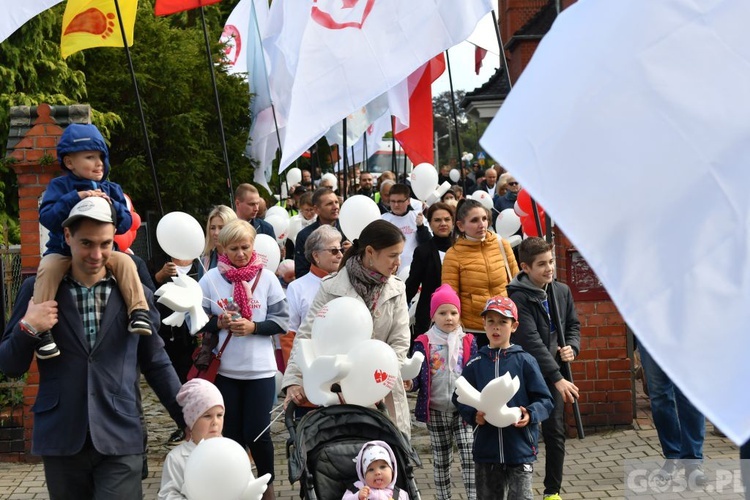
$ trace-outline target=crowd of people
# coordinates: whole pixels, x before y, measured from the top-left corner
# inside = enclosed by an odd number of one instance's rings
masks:
[[[579,396],[578,388],[564,377],[563,364],[573,362],[580,352],[580,326],[569,287],[555,280],[553,247],[541,237],[525,238],[516,249],[492,230],[495,213],[513,207],[521,186],[503,168],[465,165],[458,184],[449,166],[440,169],[439,179],[453,184],[440,201],[428,206],[415,199],[409,185],[387,171],[375,179],[370,172],[355,172],[351,186],[333,174],[314,177],[304,169],[301,184],[288,187],[289,199],[279,201],[301,230],[279,250],[295,263],[286,271],[266,270],[254,247],[257,234],[275,236],[273,227],[262,218],[266,207],[277,200],[264,200],[255,185],[243,183],[236,188],[234,207],[216,206],[207,215],[203,256],[187,261],[164,255],[153,257],[147,272],[139,258],[115,251],[114,234],[130,228],[121,188],[108,180],[108,151],[101,135],[92,125],[70,125],[57,147],[64,174],[47,190],[40,209],[40,220],[50,231],[50,241],[37,278],[23,284],[0,346],[0,370],[11,377],[27,372],[35,354],[39,369],[39,391],[34,408],[33,453],[43,457],[48,491],[53,498],[141,498],[145,428],[140,403],[139,379],[142,372],[178,427],[169,440],[179,445],[165,462],[160,498],[185,498],[182,485],[185,462],[201,439],[222,435],[242,445],[251,456],[258,474],[272,478],[261,498],[274,499],[274,451],[270,433],[271,412],[277,398],[276,373],[283,372],[284,401],[309,407],[296,354],[300,340],[310,338],[315,317],[331,299],[350,296],[362,302],[372,316],[373,336],[389,345],[402,363],[413,351],[425,354],[420,373],[412,380],[398,380],[384,401],[389,417],[408,439],[413,425],[406,392],[417,392],[414,419],[427,425],[433,452],[434,482],[439,499],[451,499],[452,446],[458,446],[466,498],[534,498],[531,488],[540,430],[545,443],[544,498],[561,499],[565,453],[564,406]],[[667,462],[661,472],[668,481],[683,461],[686,474],[702,485],[703,418],[675,388],[667,395],[667,381],[647,352],[642,354],[654,404],[655,421]],[[187,327],[161,324],[169,309],[154,304],[153,291],[180,274],[198,280],[209,320],[197,337]],[[495,414],[470,406],[456,394],[456,382],[461,376],[479,391],[505,372],[519,379],[519,389],[506,404],[519,412],[514,424],[498,427]],[[386,444],[368,442],[356,458],[359,481],[345,498],[369,498],[383,488],[393,495],[395,458]],[[342,192],[370,197],[381,210],[381,218],[369,223],[357,238],[348,238],[338,221]],[[219,352],[222,361],[213,383],[188,380],[192,366]],[[491,195],[495,211],[466,196],[479,189]]]

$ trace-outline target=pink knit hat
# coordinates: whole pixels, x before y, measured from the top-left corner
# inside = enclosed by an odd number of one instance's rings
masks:
[[[449,284],[443,284],[435,290],[435,291],[432,295],[430,305],[430,318],[432,318],[439,307],[444,304],[450,304],[455,306],[458,310],[459,314],[461,313],[461,309],[460,300],[457,294]]]
[[[185,383],[180,389],[176,397],[177,402],[182,406],[183,414],[186,423],[188,427],[192,428],[195,422],[207,411],[217,405],[223,408],[224,404],[223,398],[220,392],[214,384],[203,379],[195,378]]]

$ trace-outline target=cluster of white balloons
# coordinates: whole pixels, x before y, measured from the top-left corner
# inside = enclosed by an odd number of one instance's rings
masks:
[[[326,406],[339,403],[338,396],[331,392],[331,385],[336,382],[340,384],[342,395],[346,403],[370,407],[384,398],[391,391],[399,378],[399,361],[393,349],[386,343],[372,338],[373,323],[370,312],[361,300],[351,297],[339,297],[329,302],[319,310],[314,320],[310,339],[297,339],[296,361],[302,372],[304,389],[308,400],[315,404]],[[404,378],[413,378],[424,358],[413,357],[406,365],[408,373],[401,369]]]
[[[199,258],[203,253],[205,242],[203,229],[196,219],[187,213],[177,211],[166,214],[159,222],[156,229],[157,241],[166,254],[173,258],[184,260],[193,260]],[[155,295],[159,297],[157,301],[176,312],[162,320],[164,324],[180,327],[188,317],[191,333],[197,333],[209,319],[202,310],[202,292],[198,283],[192,278],[186,275],[181,275],[158,289]],[[260,234],[255,238],[254,249],[266,268],[276,273],[280,261],[280,247],[276,240],[268,235]],[[289,221],[286,210],[280,207],[273,207],[281,210],[286,218],[287,227]]]

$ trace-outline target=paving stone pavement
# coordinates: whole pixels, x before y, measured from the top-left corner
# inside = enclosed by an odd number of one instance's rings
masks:
[[[650,418],[647,399],[640,393],[637,400],[637,415],[633,429],[609,430],[589,434],[584,440],[568,439],[563,494],[564,500],[626,498],[625,467],[628,460],[651,459],[660,463],[660,446]],[[144,499],[155,499],[159,488],[162,462],[170,448],[165,443],[175,428],[150,390],[144,384],[144,408],[149,428],[149,476],[144,482]],[[0,499],[16,500],[29,499],[48,499],[41,464],[21,463],[0,463]],[[278,500],[298,499],[298,485],[292,485],[288,482],[284,443],[288,433],[281,422],[276,422],[272,428],[275,443],[276,469],[275,491]],[[414,426],[412,442],[422,458],[423,467],[414,472],[422,499],[431,499],[436,497],[432,474],[432,458],[426,429]],[[716,494],[710,490],[718,489],[718,475],[709,474],[711,481],[706,488],[698,491],[671,491],[658,495],[629,496],[628,498],[658,499],[705,498],[742,499],[739,493]],[[710,434],[712,427],[708,424],[704,452],[707,462],[719,459],[735,459],[738,455],[737,449],[729,440]],[[541,444],[535,472],[535,498],[541,498],[545,446]],[[453,499],[467,499],[462,485],[457,454],[454,454],[453,483]]]

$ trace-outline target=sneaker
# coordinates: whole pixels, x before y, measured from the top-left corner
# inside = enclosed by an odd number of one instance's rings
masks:
[[[705,473],[704,473],[702,465],[699,463],[693,463],[691,464],[687,464],[685,470],[685,476],[689,489],[691,489],[695,486],[696,487],[703,487],[708,483],[708,479]]]
[[[679,461],[676,459],[666,459],[664,463],[660,469],[654,474],[654,481],[656,481],[658,485],[663,486],[669,483],[672,479],[676,473],[679,467]]]
[[[185,433],[183,429],[177,429],[176,431],[171,434],[167,442],[168,445],[175,445],[185,440]]]
[[[49,330],[39,333],[39,342],[35,349],[37,358],[43,360],[52,358],[60,355],[60,351],[54,340],[53,336]]]
[[[543,498],[546,500],[562,500],[561,495],[560,497],[559,493],[554,493],[556,494],[545,494]]]
[[[147,310],[134,310],[130,315],[128,327],[129,332],[140,335],[152,335],[152,324]]]

